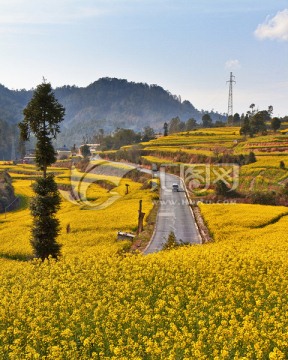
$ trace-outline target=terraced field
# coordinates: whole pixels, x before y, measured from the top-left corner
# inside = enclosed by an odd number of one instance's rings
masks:
[[[234,127],[228,127],[226,128],[205,129],[181,133],[159,138],[143,144],[142,157],[144,164],[150,164],[155,163],[159,167],[162,163],[166,166],[170,163],[179,164],[184,162],[180,159],[185,159],[184,163],[188,166],[191,164],[209,164],[213,176],[213,165],[210,158],[213,158],[213,164],[222,157],[228,156],[232,157],[241,155],[246,156],[253,150],[257,161],[248,165],[241,166],[240,173],[239,190],[245,194],[254,191],[273,190],[280,191],[288,177],[287,169],[288,165],[288,135],[282,134],[280,132],[254,138],[244,138],[239,135],[240,128]],[[280,169],[280,162],[287,166],[285,169]],[[186,158],[182,154],[187,154]]]

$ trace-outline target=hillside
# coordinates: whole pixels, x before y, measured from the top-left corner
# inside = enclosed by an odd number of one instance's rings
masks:
[[[62,126],[62,130],[57,143],[62,147],[64,143],[69,146],[75,143],[81,143],[84,136],[91,136],[100,129],[104,129],[106,133],[114,130],[118,127],[130,128],[137,131],[141,130],[145,126],[150,126],[157,130],[162,130],[164,122],[169,120],[174,117],[179,116],[183,121],[193,117],[199,122],[202,117],[202,112],[198,111],[190,102],[186,100],[182,102],[179,96],[173,95],[168,91],[157,85],[150,85],[143,83],[136,83],[114,78],[102,78],[83,88],[72,86],[65,86],[55,89],[55,94],[60,103],[66,108],[66,113],[64,122]],[[22,112],[32,95],[32,91],[20,90],[10,90],[0,84],[0,118],[8,123],[17,124],[22,118]],[[210,116],[218,120],[220,115],[215,113]]]

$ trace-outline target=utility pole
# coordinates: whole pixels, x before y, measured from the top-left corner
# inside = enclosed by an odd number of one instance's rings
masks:
[[[145,213],[142,212],[142,200],[139,200],[139,205],[138,216],[138,220],[137,235],[139,235],[143,230],[143,222],[145,214]]]
[[[229,117],[232,116],[232,126],[233,124],[233,83],[236,83],[235,79],[235,75],[234,77],[231,71],[230,74],[230,79],[225,83],[229,82],[229,89],[228,106],[227,118],[227,122],[228,124]]]

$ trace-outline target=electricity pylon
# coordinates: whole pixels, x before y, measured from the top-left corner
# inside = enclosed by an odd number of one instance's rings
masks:
[[[227,119],[227,123],[230,116],[232,116],[232,125],[233,123],[233,83],[236,83],[235,79],[235,75],[234,77],[231,71],[230,73],[230,79],[225,83],[229,82],[229,89],[228,106]]]

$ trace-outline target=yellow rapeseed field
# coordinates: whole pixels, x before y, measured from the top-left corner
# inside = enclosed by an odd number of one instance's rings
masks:
[[[143,211],[146,213],[146,219],[153,206],[152,200],[156,195],[149,190],[140,190],[142,184],[133,181],[129,179],[120,179],[115,176],[97,175],[91,173],[86,175],[85,180],[87,180],[89,187],[86,189],[85,181],[79,182],[80,194],[87,197],[87,201],[80,202],[79,204],[75,201],[67,201],[69,198],[69,193],[64,191],[62,193],[65,197],[58,215],[62,227],[62,231],[59,238],[59,242],[63,244],[63,254],[77,255],[80,253],[88,254],[94,251],[98,252],[102,252],[107,250],[113,253],[121,249],[122,244],[116,243],[117,231],[134,231],[137,226],[139,200],[142,200]],[[34,194],[33,193],[31,186],[33,180],[26,180],[20,179],[12,173],[11,174],[14,179],[13,183],[16,192],[23,200],[21,210],[13,212],[7,214],[7,218],[0,214],[0,223],[2,222],[0,229],[1,242],[0,243],[0,256],[12,258],[29,258],[31,255],[31,248],[29,243],[31,220],[27,201],[23,201]],[[116,186],[111,191],[107,190],[93,182],[93,180],[107,180]],[[60,175],[55,179],[60,183],[70,184],[69,171],[66,169],[66,173]],[[77,180],[75,175],[72,184],[77,186]],[[126,184],[129,185],[129,193],[125,196],[126,190]],[[71,231],[67,234],[66,228],[69,223]],[[109,207],[109,199],[113,201]],[[83,190],[87,190],[85,194]]]
[[[200,204],[199,206],[207,224],[216,242],[227,240],[229,243],[233,242],[240,243],[245,240],[254,242],[257,241],[262,244],[269,242],[273,244],[276,241],[288,240],[288,235],[286,231],[288,223],[288,208],[283,206],[270,206],[246,204],[209,204],[211,205]]]
[[[288,303],[287,292],[288,282],[287,237],[288,213],[287,208],[255,205],[200,205],[201,211],[216,242],[205,245],[197,245],[145,256],[138,254],[117,254],[122,245],[114,241],[117,229],[130,230],[136,225],[138,201],[142,197],[145,211],[151,209],[151,191],[140,189],[141,184],[131,183],[131,192],[115,201],[110,207],[97,211],[84,209],[67,201],[63,202],[59,217],[64,228],[59,240],[63,245],[63,257],[57,262],[51,260],[44,263],[25,260],[31,252],[29,241],[29,228],[31,221],[27,208],[8,214],[6,219],[0,214],[0,262],[1,266],[0,285],[0,359],[18,360],[25,359],[65,360],[106,359],[150,359],[221,360],[239,359],[243,360],[260,359],[275,360],[288,358],[287,319]],[[30,196],[29,180],[14,180],[17,193]],[[101,191],[96,185],[91,191],[91,196],[101,196]],[[66,234],[65,225],[71,223],[71,232]]]

